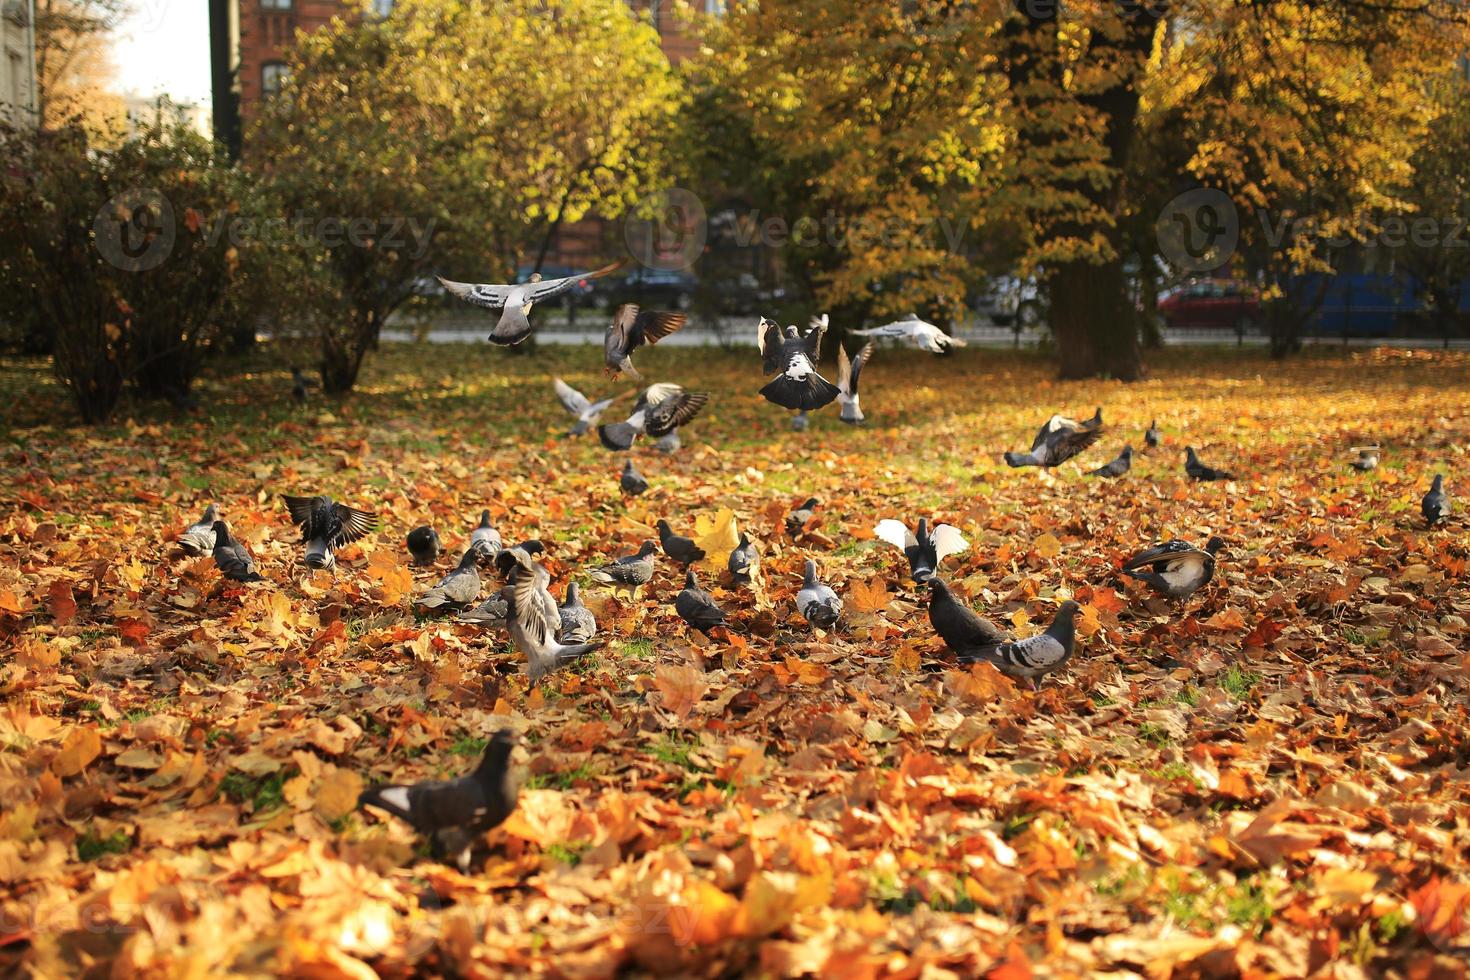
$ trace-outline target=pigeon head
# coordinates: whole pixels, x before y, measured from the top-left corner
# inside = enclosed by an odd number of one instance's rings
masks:
[[[1213,556],[1225,545],[1224,539],[1219,536],[1212,536],[1206,544],[1204,550]]]
[[[580,605],[579,587],[576,582],[571,582],[567,585],[566,592],[565,605],[573,606]]]
[[[471,546],[464,553],[459,563],[458,568],[462,570],[470,568],[474,566],[487,557],[487,552],[482,548],[478,546]]]
[[[1432,483],[1432,491],[1437,492],[1442,492],[1443,482],[1443,474],[1436,474]]]
[[[807,559],[804,568],[804,585],[812,585],[816,583],[817,579],[817,567],[815,561],[811,559]]]
[[[491,527],[490,516],[490,511],[487,509],[482,510],[480,523],[478,526],[483,528],[487,528]]]
[[[207,507],[202,518],[201,523],[208,523],[212,524],[218,520],[218,512],[217,505],[212,502]]]
[[[511,754],[520,741],[520,735],[512,728],[503,728],[492,734],[480,763],[475,771],[475,775],[498,778],[502,776]]]
[[[657,550],[657,544],[651,540],[645,540],[640,547],[638,553],[638,557],[643,558],[650,556]]]
[[[1080,604],[1073,600],[1065,600],[1058,608],[1055,620],[1057,622],[1070,622],[1080,609]]]
[[[691,568],[686,572],[685,589],[698,590],[699,587],[694,570]]]
[[[1191,446],[1187,446],[1185,450],[1186,452],[1186,457],[1191,460],[1197,459],[1195,449]]]
[[[213,523],[213,530],[215,534],[217,545],[232,543],[228,526],[224,520],[215,520]]]
[[[672,535],[671,527],[666,519],[661,519],[656,522],[656,527],[661,539],[666,538]]]
[[[931,597],[948,597],[952,595],[951,591],[945,581],[936,575],[928,578],[927,583],[931,590]]]
[[[814,497],[807,499],[801,506],[799,509],[805,510],[815,508],[818,504],[818,499]]]
[[[1125,445],[1121,455],[1127,458],[1131,458],[1134,453],[1134,448],[1130,445]]]

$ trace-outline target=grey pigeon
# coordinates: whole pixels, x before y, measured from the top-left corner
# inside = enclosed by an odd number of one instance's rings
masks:
[[[484,555],[477,549],[471,546],[464,553],[458,565],[438,583],[416,599],[415,603],[424,609],[437,610],[449,608],[462,609],[474,604],[481,590],[481,579],[476,565]]]
[[[1357,472],[1368,472],[1376,469],[1380,461],[1380,446],[1375,445],[1362,447],[1354,447],[1353,451],[1357,454],[1350,464]]]
[[[656,523],[662,549],[666,555],[681,564],[687,566],[703,559],[707,554],[690,538],[674,534],[667,520],[661,519]]]
[[[1160,445],[1162,436],[1160,431],[1157,427],[1156,420],[1152,420],[1144,435],[1145,443],[1147,448],[1155,448]]]
[[[510,764],[510,757],[518,739],[514,731],[506,727],[495,733],[475,770],[468,775],[449,781],[425,781],[410,785],[396,784],[370,787],[359,794],[358,807],[372,806],[392,814],[410,824],[418,833],[429,836],[435,856],[452,855],[461,871],[468,872],[473,844],[482,835],[504,822],[516,806],[518,790]]]
[[[1082,422],[1057,414],[1052,416],[1039,430],[1033,441],[1030,451],[1026,453],[1006,452],[1003,457],[1010,467],[1036,466],[1048,468],[1057,466],[1081,452],[1097,441],[1103,433],[1102,412],[1100,407],[1091,419]]]
[[[493,557],[493,565],[505,581],[513,583],[521,564],[518,553],[523,553],[528,557],[545,553],[545,547],[539,539],[530,539],[498,551]],[[482,559],[484,554],[482,549]]]
[[[512,640],[527,657],[530,682],[534,688],[547,674],[566,666],[582,656],[597,649],[602,644],[593,642],[562,643],[557,639],[562,627],[562,612],[549,591],[549,573],[524,550],[517,548],[506,552],[517,565],[513,573],[514,596],[509,610],[507,623]]]
[[[659,311],[641,311],[637,304],[624,304],[618,307],[605,337],[604,353],[606,373],[613,377],[622,372],[636,379],[642,378],[631,362],[631,354],[642,344],[653,345],[682,328],[689,318],[683,313]]]
[[[738,545],[731,553],[728,560],[727,566],[736,582],[742,584],[747,584],[751,581],[751,577],[759,565],[759,557],[748,536],[745,532],[741,532]]]
[[[1074,617],[1080,606],[1069,599],[1061,604],[1052,622],[1045,632],[1022,640],[1009,641],[1000,645],[993,655],[977,658],[989,661],[1008,677],[1027,680],[1035,690],[1037,678],[1062,667],[1071,657],[1074,651],[1075,635]]]
[[[1203,550],[1181,540],[1170,540],[1141,551],[1128,559],[1120,570],[1126,575],[1149,585],[1156,591],[1170,598],[1185,599],[1212,580],[1216,565],[1216,555],[1224,543],[1219,536],[1210,537]]]
[[[560,624],[558,641],[563,644],[576,644],[589,642],[596,636],[596,622],[594,614],[581,602],[578,585],[574,582],[567,584],[565,601],[559,606]]]
[[[408,533],[406,540],[407,548],[414,562],[421,565],[432,564],[437,558],[441,550],[441,543],[436,531],[428,525],[422,525],[415,528]]]
[[[654,446],[655,450],[662,453],[671,454],[677,451],[681,448],[681,440],[677,428],[675,428],[657,440]]]
[[[514,590],[511,586],[507,586],[492,595],[473,609],[460,614],[457,619],[463,622],[469,622],[487,626],[506,626],[508,613]]]
[[[675,610],[688,625],[706,634],[715,627],[725,626],[725,614],[699,585],[694,571],[690,568],[686,573],[685,587],[675,599]]]
[[[305,562],[311,568],[329,568],[335,565],[335,550],[377,529],[378,521],[376,514],[334,502],[331,497],[322,495],[307,497],[282,495],[293,522],[301,528],[303,542],[307,544]]]
[[[697,416],[708,402],[709,394],[705,392],[690,393],[677,384],[662,383],[650,386],[641,393],[628,419],[623,422],[602,424],[598,428],[599,437],[604,447],[612,451],[623,451],[630,448],[638,436],[665,437]]]
[[[837,397],[838,389],[819,374],[815,366],[819,359],[821,342],[827,327],[827,316],[813,317],[806,335],[802,335],[794,325],[787,327],[784,333],[776,323],[762,317],[758,327],[758,346],[763,359],[763,370],[766,375],[777,375],[759,393],[770,402],[791,410],[813,410],[822,408]]]
[[[619,558],[611,563],[593,570],[589,576],[600,583],[612,585],[615,591],[620,589],[628,592],[630,598],[636,599],[638,588],[650,581],[653,574],[657,545],[652,540],[645,540],[636,554]]]
[[[482,512],[480,522],[471,532],[470,547],[478,549],[484,554],[492,558],[500,552],[503,548],[501,536],[491,523],[489,510],[485,508]]]
[[[1124,447],[1118,457],[1106,464],[1088,472],[1087,476],[1097,476],[1114,478],[1126,474],[1131,467],[1131,462],[1134,451],[1130,445]]]
[[[178,546],[187,554],[195,557],[212,553],[215,542],[214,524],[219,518],[217,505],[211,502],[204,512],[201,520],[187,527],[177,539]]]
[[[646,479],[635,469],[631,458],[625,461],[625,465],[619,480],[621,490],[626,494],[632,496],[640,495],[649,489],[649,485]]]
[[[839,417],[842,422],[855,426],[863,424],[865,417],[860,406],[858,385],[860,373],[874,351],[874,344],[870,341],[864,345],[855,358],[849,359],[845,349],[840,343],[838,347],[838,389]]]
[[[521,342],[531,335],[532,329],[528,316],[534,303],[546,300],[565,292],[584,281],[605,276],[617,270],[622,263],[614,263],[597,270],[552,280],[543,280],[539,273],[532,274],[528,282],[520,284],[473,284],[456,282],[437,277],[445,289],[451,294],[474,305],[489,309],[498,309],[502,311],[500,318],[487,339],[492,343],[502,346],[511,346]]]
[[[949,355],[954,348],[967,346],[967,341],[947,335],[937,326],[921,319],[914,313],[910,313],[905,318],[872,328],[848,331],[857,335],[900,340],[920,349],[937,355]]]
[[[797,432],[804,432],[808,431],[810,423],[810,415],[804,410],[798,412],[791,420],[791,430]]]
[[[1443,489],[1443,474],[1436,474],[1433,480],[1431,488],[1423,497],[1421,503],[1421,511],[1427,524],[1431,526],[1447,518],[1450,512],[1449,498]]]
[[[909,562],[913,580],[920,585],[936,574],[943,559],[948,555],[965,551],[969,544],[955,527],[947,524],[935,524],[931,533],[927,519],[920,519],[916,531],[911,531],[901,522],[891,518],[880,521],[874,530],[876,537],[902,550]]]
[[[1191,446],[1186,448],[1185,472],[1191,478],[1198,481],[1213,481],[1234,479],[1234,475],[1230,472],[1208,466],[1201,462],[1196,453],[1195,449]]]
[[[818,504],[818,499],[813,497],[808,499],[785,517],[785,526],[787,533],[793,537],[797,536],[804,530],[806,523],[812,519],[814,511]]]
[[[830,587],[819,580],[815,561],[808,559],[805,563],[803,585],[796,598],[797,608],[810,625],[826,630],[832,629],[840,617],[843,606],[841,599]]]
[[[605,410],[622,395],[616,395],[594,402],[558,377],[553,379],[556,393],[561,404],[576,420],[571,429],[565,434],[569,437],[581,436],[596,424]]]
[[[970,663],[993,658],[1001,645],[1015,638],[978,615],[966,604],[957,599],[948,584],[936,576],[929,579],[930,590],[929,617],[936,632],[962,663]]]
[[[223,520],[215,521],[213,529],[215,541],[212,553],[216,565],[224,577],[234,581],[245,582],[262,581],[263,577],[258,573],[253,557],[244,545],[236,542],[231,538],[227,524]]]

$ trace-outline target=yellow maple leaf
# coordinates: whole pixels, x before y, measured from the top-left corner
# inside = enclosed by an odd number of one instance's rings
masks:
[[[726,568],[730,554],[740,543],[734,512],[727,508],[721,508],[713,518],[702,515],[696,517],[694,539],[697,546],[706,553],[701,565],[712,573],[718,573]]]
[[[887,608],[890,601],[889,593],[880,580],[876,577],[865,583],[857,581],[849,582],[848,594],[853,606],[858,612],[869,613],[877,613]]]
[[[1054,558],[1061,553],[1062,547],[1060,540],[1055,536],[1049,533],[1045,533],[1036,538],[1033,543],[1033,548],[1037,555],[1047,559]]]

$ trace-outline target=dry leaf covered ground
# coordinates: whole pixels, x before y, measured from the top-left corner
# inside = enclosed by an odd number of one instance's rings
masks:
[[[1320,351],[1282,367],[1249,352],[1165,352],[1145,384],[1055,383],[1041,359],[974,349],[948,359],[883,348],[864,374],[867,429],[843,428],[828,409],[803,436],[754,394],[762,382],[754,352],[640,351],[645,375],[714,393],[676,457],[636,450],[653,490],[629,502],[617,492],[618,459],[587,438],[564,442],[552,373],[593,395],[610,390],[591,347],[514,358],[483,348],[388,348],[373,358],[358,397],[294,410],[280,356],[203,384],[204,414],[87,431],[40,423],[69,416],[37,363],[0,364],[8,404],[0,529],[0,686],[0,958],[44,976],[612,974],[918,976],[1131,974],[1464,976],[1470,835],[1470,648],[1466,521],[1426,532],[1417,505],[1436,467],[1454,494],[1470,484],[1470,360],[1463,355]],[[483,506],[508,540],[544,538],[555,592],[582,581],[607,646],[531,695],[506,634],[414,615],[410,597],[447,571]],[[985,614],[1030,635],[1066,594],[1083,603],[1079,656],[1032,694],[985,667],[958,670],[935,636],[901,554],[872,538],[880,517],[956,523],[972,544],[944,573]],[[518,812],[479,847],[469,876],[430,859],[405,824],[354,807],[365,784],[458,775],[502,724],[524,732],[526,781]],[[760,545],[763,595],[704,573],[734,630],[706,641],[685,628],[670,606],[681,577],[666,559],[636,605],[589,585],[587,569],[636,547],[660,516],[686,535],[727,508]],[[343,551],[339,575],[306,574],[278,493],[321,491],[382,514],[385,530]],[[1182,606],[1152,598],[1115,572],[1128,553],[1172,535],[1200,542],[1217,532],[1228,541],[1215,582]],[[1056,409],[1082,418],[1101,404],[1111,429],[1099,445],[1049,478],[998,462]],[[267,584],[222,584],[210,561],[181,558],[171,540],[212,499],[260,560]],[[816,635],[791,607],[807,555],[847,599],[836,633]],[[1141,435],[1155,417],[1167,440],[1117,482],[1080,477]],[[434,569],[409,567],[402,534],[428,521],[449,547]],[[1238,480],[1191,485],[1180,472],[1185,443]],[[1387,447],[1376,473],[1352,473],[1343,450],[1369,440]],[[783,515],[810,494],[821,504],[800,541],[783,535]]]

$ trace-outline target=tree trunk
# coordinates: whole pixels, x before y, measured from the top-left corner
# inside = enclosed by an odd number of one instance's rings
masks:
[[[352,390],[357,379],[365,354],[376,347],[381,319],[376,310],[353,310],[348,328],[341,335],[328,328],[323,330],[322,360],[319,367],[324,394],[332,395],[346,394]]]
[[[1126,279],[1120,261],[1097,264],[1081,261],[1058,267],[1050,281],[1052,329],[1057,342],[1060,378],[1081,379],[1100,375],[1126,381],[1139,380],[1145,376],[1138,336],[1138,325],[1126,297]]]

